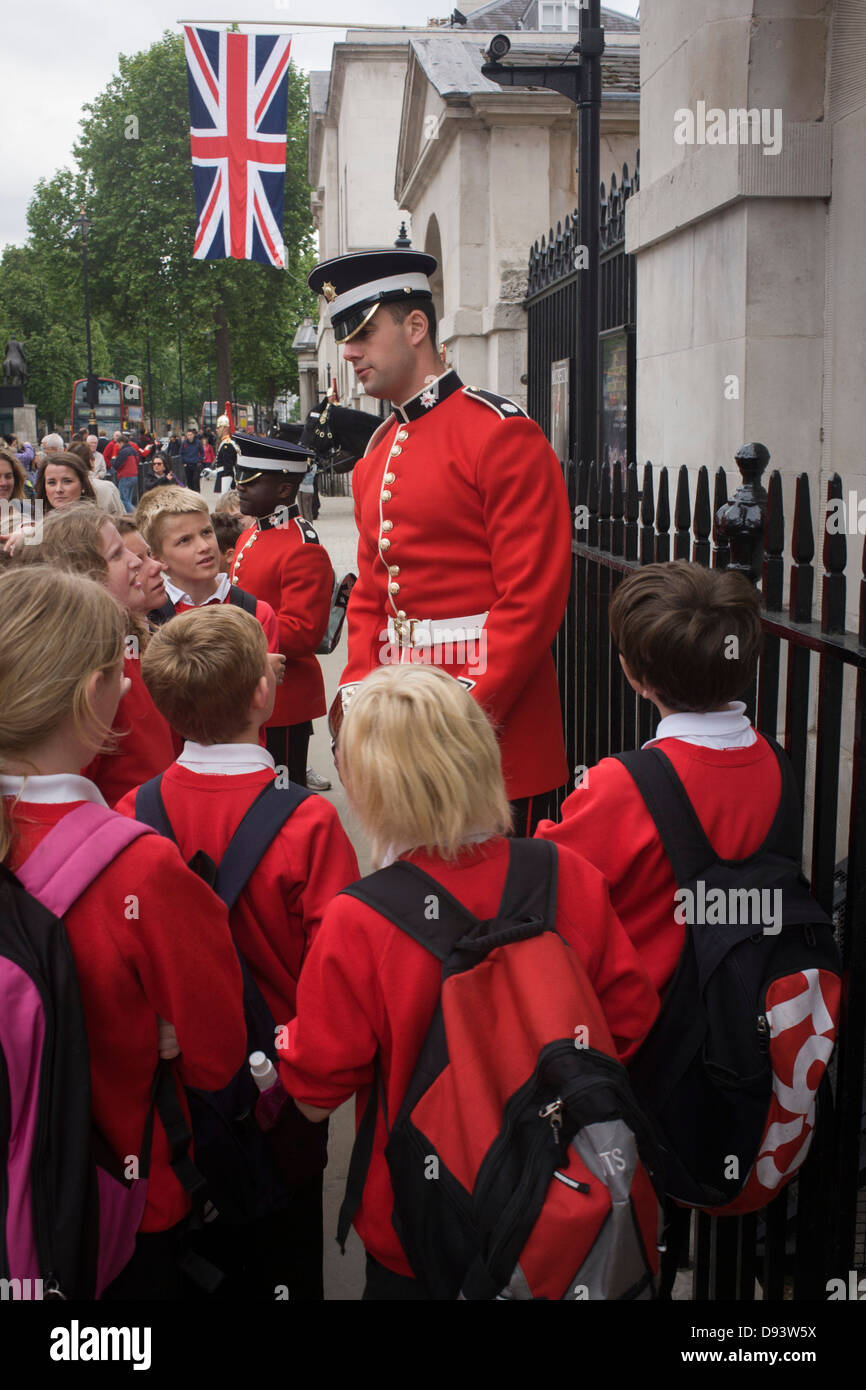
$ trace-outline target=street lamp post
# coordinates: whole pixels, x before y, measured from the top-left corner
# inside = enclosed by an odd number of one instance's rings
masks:
[[[604,49],[604,31],[601,25],[600,0],[587,0],[580,7],[578,42],[571,51],[579,56],[578,64],[543,62],[533,64],[503,63],[512,45],[506,35],[498,34],[490,41],[488,60],[481,72],[502,86],[542,87],[554,90],[576,103],[578,110],[578,208],[580,240],[588,254],[578,279],[577,401],[578,405],[577,460],[592,461],[596,458],[599,396],[598,334],[599,312],[599,192],[600,170],[599,150],[601,95],[601,60]]]
[[[152,380],[151,357],[149,327],[149,321],[148,319],[146,330],[146,355],[149,413],[149,424],[150,432],[154,434],[154,413]]]
[[[90,407],[90,413],[88,426],[91,433],[95,433],[97,428],[95,406],[98,402],[98,390],[93,373],[90,316],[87,249],[87,235],[92,225],[85,215],[85,210],[83,202],[80,209],[81,213],[75,224],[81,232],[83,260],[83,276],[88,377],[86,395],[86,400]]]
[[[178,371],[180,403],[180,431],[181,437],[184,433],[185,429],[184,398],[183,391],[182,352],[181,331],[178,326],[177,338],[178,350]]]

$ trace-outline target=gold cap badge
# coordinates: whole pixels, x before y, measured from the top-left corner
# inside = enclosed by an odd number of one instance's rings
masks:
[[[338,295],[335,286],[330,282],[324,282],[322,286],[322,292],[324,296],[329,303],[334,301]]]

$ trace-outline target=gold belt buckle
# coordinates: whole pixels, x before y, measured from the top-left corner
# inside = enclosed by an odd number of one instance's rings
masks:
[[[419,620],[395,617],[393,621],[398,647],[401,651],[406,648],[412,649],[414,642],[414,630]]]

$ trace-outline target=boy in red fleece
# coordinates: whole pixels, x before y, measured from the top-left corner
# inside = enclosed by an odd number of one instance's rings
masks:
[[[233,606],[217,605],[178,616],[155,634],[142,660],[142,676],[158,710],[187,739],[182,753],[161,778],[162,800],[182,855],[187,861],[200,849],[218,865],[240,821],[260,792],[274,779],[274,759],[258,741],[259,731],[271,714],[276,686],[261,627],[252,616]],[[236,944],[277,1023],[295,1016],[298,977],[330,899],[360,875],[355,854],[331,803],[309,793],[269,845],[230,914],[230,925]],[[253,1265],[264,1287],[273,1268],[280,1272],[275,1282],[288,1284],[293,1299],[322,1299],[322,1174],[295,1185],[291,1205],[264,1231],[255,1229],[247,1240],[232,1236],[228,1263]],[[118,804],[117,810],[135,819],[136,792],[131,792]],[[216,1264],[225,1267],[226,1248],[212,1252]]]
[[[683,784],[706,835],[721,858],[742,859],[757,850],[768,833],[779,805],[781,782],[777,760],[771,746],[751,725],[737,697],[753,683],[763,638],[757,593],[742,575],[679,561],[645,566],[622,582],[610,604],[610,629],[631,688],[654,704],[662,718],[651,744],[665,752]],[[674,920],[676,880],[655,825],[631,775],[617,759],[605,758],[585,774],[582,784],[563,802],[561,824],[543,821],[536,834],[580,853],[606,876],[613,907],[642,960],[659,995],[672,977],[685,941],[685,925]]]

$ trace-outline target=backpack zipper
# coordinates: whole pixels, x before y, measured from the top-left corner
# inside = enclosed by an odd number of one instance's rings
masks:
[[[522,1199],[524,1192],[531,1188],[535,1180],[538,1155],[548,1137],[545,1127],[541,1127],[534,1139],[521,1178],[508,1202],[503,1217],[511,1208],[514,1212],[505,1224],[504,1220],[495,1242],[484,1261],[488,1268],[492,1267],[503,1247],[507,1245],[522,1218]],[[585,1092],[615,1084],[614,1078],[593,1077],[575,1082],[563,1089],[562,1095],[538,1111],[538,1117],[547,1119],[553,1131],[556,1144],[560,1145],[559,1130],[562,1124],[562,1107],[570,1100]],[[479,1191],[475,1207],[480,1203],[482,1195]],[[554,1166],[550,1176],[552,1181],[556,1170]],[[573,1045],[570,1041],[566,1044],[570,1050]],[[592,1190],[585,1184],[587,1192]]]

